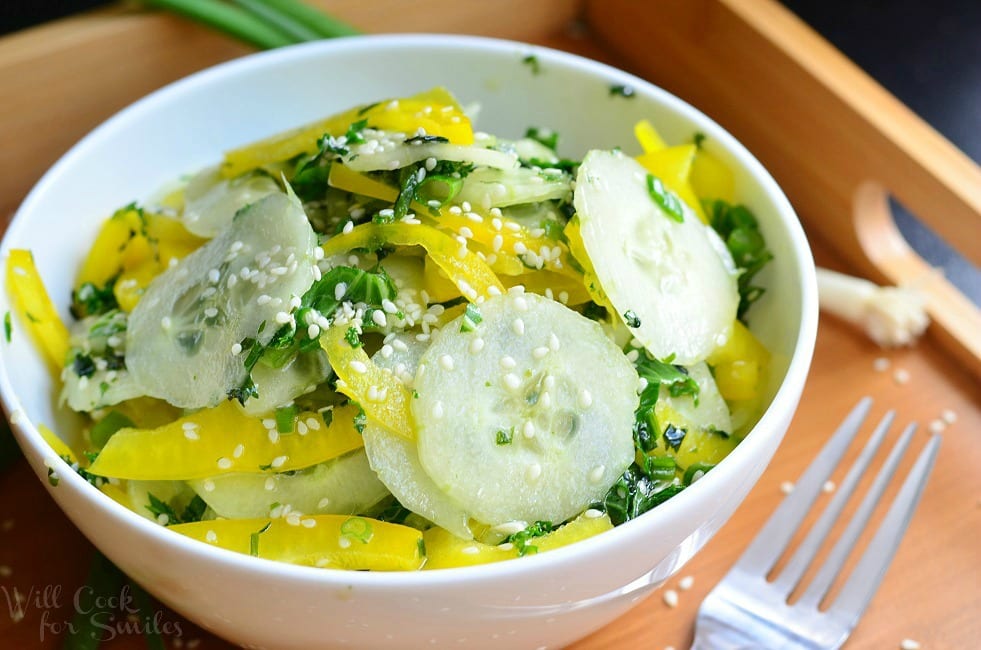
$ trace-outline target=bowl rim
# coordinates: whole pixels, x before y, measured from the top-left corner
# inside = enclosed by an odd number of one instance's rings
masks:
[[[38,199],[56,185],[63,171],[105,133],[139,117],[156,103],[173,95],[188,92],[217,78],[248,72],[252,69],[330,55],[334,51],[421,48],[466,49],[494,55],[522,52],[544,58],[550,64],[574,68],[587,75],[626,85],[649,96],[667,110],[697,122],[750,173],[780,216],[787,230],[803,282],[801,293],[801,324],[785,376],[760,420],[726,459],[752,456],[767,431],[793,415],[809,368],[817,333],[817,293],[813,259],[803,230],[790,203],[768,171],[735,137],[695,107],[649,81],[614,67],[576,54],[518,41],[480,36],[414,33],[362,35],[301,44],[248,55],[211,66],[163,86],[118,111],[79,140],[35,184],[13,216],[0,245],[0,256],[7,257],[11,240],[20,232]],[[0,400],[9,417],[18,442],[59,473],[60,483],[96,508],[106,509],[109,516],[120,524],[134,528],[136,533],[213,563],[220,570],[246,571],[260,578],[278,578],[325,585],[339,582],[365,589],[398,587],[415,588],[491,578],[507,578],[515,573],[546,572],[581,555],[600,555],[614,550],[628,538],[638,536],[679,515],[691,501],[729,477],[740,463],[722,463],[680,494],[639,517],[596,536],[518,562],[510,561],[429,571],[378,572],[309,567],[249,556],[209,545],[170,531],[111,499],[81,477],[49,448],[34,423],[27,420],[7,370],[4,351],[0,348]]]

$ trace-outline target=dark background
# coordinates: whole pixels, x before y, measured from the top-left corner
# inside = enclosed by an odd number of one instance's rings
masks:
[[[981,165],[981,0],[782,0],[784,4],[814,28],[890,91]],[[961,258],[899,206],[895,206],[898,226],[923,257],[940,268],[977,304],[981,304],[981,272]],[[0,34],[24,28],[50,19],[108,3],[104,0],[7,0],[0,3]]]

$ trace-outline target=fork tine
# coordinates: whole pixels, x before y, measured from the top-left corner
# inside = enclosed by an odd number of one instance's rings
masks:
[[[841,569],[867,523],[900,462],[917,427],[914,423],[907,426],[890,453],[858,509],[814,578],[801,597],[799,603],[803,606],[812,606],[816,608]]]
[[[935,461],[942,436],[933,435],[920,454],[873,538],[839,595],[826,612],[835,617],[851,630],[860,618],[878,587],[902,539],[921,496]]]
[[[734,569],[764,576],[771,570],[777,559],[781,556],[820,492],[822,486],[838,463],[868,415],[872,402],[871,398],[864,397],[842,423],[798,481],[793,492],[783,500],[737,562]]]
[[[796,587],[829,533],[875,455],[895,417],[895,413],[890,411],[883,418],[872,434],[831,500],[804,540],[800,545],[774,582],[774,587],[779,593],[789,594]]]

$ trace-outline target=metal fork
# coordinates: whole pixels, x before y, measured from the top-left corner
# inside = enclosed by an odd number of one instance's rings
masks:
[[[845,562],[898,465],[917,427],[913,422],[903,431],[847,527],[799,599],[791,605],[787,602],[851,496],[895,417],[890,411],[878,425],[832,499],[794,554],[773,581],[766,579],[802,523],[827,480],[866,419],[873,401],[865,397],[850,413],[731,570],[704,600],[698,612],[693,650],[778,649],[838,649],[848,638],[878,587],[908,525],[933,466],[941,438],[933,434],[913,465],[874,537],[835,599],[823,611],[818,608]]]

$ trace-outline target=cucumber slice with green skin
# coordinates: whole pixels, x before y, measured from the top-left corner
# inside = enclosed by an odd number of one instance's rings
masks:
[[[364,450],[357,450],[337,458],[294,473],[266,474],[226,474],[207,479],[188,481],[190,487],[221,517],[236,519],[267,517],[276,506],[290,507],[288,511],[311,515],[316,514],[360,514],[389,495],[389,491],[377,478],[368,463]]]
[[[365,450],[372,468],[381,480],[404,507],[464,539],[472,539],[473,535],[468,525],[469,515],[461,506],[440,490],[421,465],[416,444],[369,421],[363,431]],[[383,368],[391,369],[398,377],[411,381],[419,361],[428,346],[407,336],[393,341],[373,356],[373,362]]]
[[[312,285],[316,237],[296,197],[274,193],[238,213],[229,228],[153,280],[130,316],[126,339],[126,363],[131,375],[145,393],[184,408],[212,407],[227,397],[228,390],[239,387],[246,378],[244,359],[235,346],[248,337],[256,337],[265,345],[283,322],[290,319],[291,299],[302,295]]]
[[[263,174],[251,174],[232,179],[224,179],[219,172],[219,167],[215,166],[203,170],[192,177],[188,182],[184,190],[184,206],[182,220],[188,231],[201,237],[212,238],[229,226],[238,210],[271,194],[281,192],[280,187],[273,179]]]
[[[560,172],[546,172],[520,167],[515,169],[505,170],[486,168],[477,169],[466,176],[459,194],[453,199],[457,202],[467,201],[486,210],[495,207],[501,207],[552,200],[567,199],[571,194],[571,176]]]
[[[420,463],[438,487],[479,521],[494,526],[515,521],[566,521],[601,499],[634,458],[632,427],[637,400],[638,376],[633,366],[595,323],[555,301],[513,290],[480,304],[481,322],[470,332],[461,332],[462,317],[445,325],[421,359],[414,383],[418,396],[411,406],[417,430]]]
[[[705,359],[711,351],[725,340],[735,319],[739,301],[736,267],[722,240],[682,202],[683,220],[679,223],[654,202],[647,186],[648,172],[636,161],[618,152],[593,150],[586,154],[578,173],[574,203],[580,222],[583,244],[602,289],[616,310],[631,326],[634,336],[658,359],[673,357],[674,364],[690,365]],[[637,319],[624,317],[630,311]]]
[[[355,171],[362,172],[399,169],[430,158],[449,161],[470,163],[477,167],[490,167],[500,169],[512,169],[518,167],[518,159],[514,154],[476,146],[457,145],[444,142],[398,142],[385,139],[380,146],[368,144],[353,147],[350,154],[343,159],[344,164]]]

